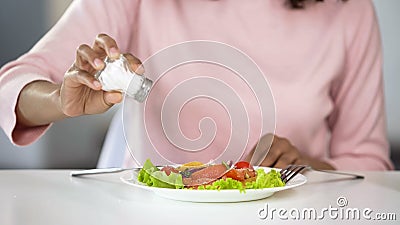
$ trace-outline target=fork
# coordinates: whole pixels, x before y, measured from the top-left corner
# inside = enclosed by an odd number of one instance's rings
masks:
[[[289,182],[292,179],[299,173],[305,170],[311,170],[319,172],[334,174],[348,176],[352,177],[352,179],[364,179],[364,176],[356,174],[340,172],[329,170],[325,170],[315,169],[308,165],[288,165],[288,166],[280,171],[282,181],[285,183]]]

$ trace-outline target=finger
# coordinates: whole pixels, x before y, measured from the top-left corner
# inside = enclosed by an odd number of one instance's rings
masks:
[[[272,139],[272,143],[270,149],[263,162],[262,163],[263,166],[274,166],[277,161],[279,158],[283,153],[282,148],[280,145],[280,139],[278,136],[274,135],[273,135]]]
[[[92,75],[84,71],[80,70],[73,70],[68,72],[64,78],[64,83],[67,87],[71,87],[73,88],[78,87],[82,85],[84,85],[94,90],[101,90],[101,83]]]
[[[76,60],[75,64],[79,69],[84,70],[90,72],[88,66],[90,65],[93,69],[98,70],[102,69],[104,67],[104,63],[102,59],[101,61],[101,56],[97,53],[91,48],[87,45],[83,44],[78,47],[76,54]]]
[[[278,168],[284,168],[290,164],[295,164],[295,162],[298,157],[297,158],[296,154],[290,153],[285,153],[287,154],[282,154],[278,159],[273,166],[273,167]]]
[[[121,102],[123,98],[122,95],[122,93],[118,92],[104,92],[103,96],[104,104],[110,107],[113,105]]]
[[[280,153],[280,149],[273,146],[272,146],[270,150],[264,160],[261,164],[262,166],[273,167],[280,157],[282,153],[281,151]]]
[[[128,61],[132,72],[133,70],[136,74],[143,75],[145,71],[141,61],[137,58],[131,54],[127,53],[128,54],[124,54],[124,56]]]
[[[252,148],[252,149],[244,159],[244,161],[251,162],[252,157],[255,151],[255,148],[257,147]]]
[[[279,168],[283,168],[290,164],[295,164],[296,160],[298,160],[300,157],[299,153],[296,147],[294,147],[288,139],[276,136],[275,140],[276,140],[275,144],[277,148],[279,148],[282,153],[273,166]]]
[[[263,136],[262,136],[258,142],[252,149],[249,153],[247,153],[246,161],[250,162],[253,165],[261,165],[270,150],[274,136],[273,134],[267,134]]]
[[[117,59],[120,55],[120,51],[115,40],[106,34],[100,34],[96,36],[95,42],[93,48],[96,52],[100,53],[100,54],[105,52],[107,56],[111,58],[112,59]]]

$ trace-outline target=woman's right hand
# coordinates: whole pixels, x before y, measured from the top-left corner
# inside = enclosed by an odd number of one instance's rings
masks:
[[[80,45],[77,49],[75,62],[66,73],[60,90],[60,109],[65,115],[70,117],[88,114],[95,114],[107,111],[111,106],[122,101],[122,94],[119,92],[109,92],[103,91],[100,83],[94,76],[95,72],[102,69],[105,65],[103,60],[107,56],[113,59],[118,58],[121,54],[116,42],[113,38],[105,34],[98,34],[92,47],[85,44]],[[136,71],[139,75],[143,73],[140,60],[130,54],[123,54],[129,61],[132,71]]]
[[[16,109],[17,122],[18,126],[24,127],[28,127],[45,125],[64,118],[78,116],[88,114],[95,114],[105,112],[113,105],[122,101],[122,94],[118,92],[104,92],[99,82],[95,79],[94,75],[96,71],[101,69],[105,66],[103,61],[106,56],[113,58],[119,57],[120,52],[116,42],[114,39],[105,34],[98,34],[92,48],[87,45],[82,45],[77,49],[75,62],[69,69],[64,76],[64,81],[60,84],[56,84],[40,80],[34,81],[26,85],[20,92]],[[123,54],[129,60],[130,69],[141,75],[144,71],[139,60],[131,54]]]

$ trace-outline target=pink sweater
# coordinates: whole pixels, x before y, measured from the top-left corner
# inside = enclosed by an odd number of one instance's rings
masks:
[[[276,134],[287,138],[303,153],[329,162],[338,169],[369,170],[381,170],[394,168],[389,159],[389,149],[386,133],[382,75],[382,60],[379,30],[371,0],[351,0],[345,3],[334,0],[327,0],[323,3],[312,3],[304,10],[291,10],[284,6],[284,0],[235,1],[231,0],[210,1],[202,0],[163,1],[153,0],[121,0],[117,1],[97,0],[75,0],[57,24],[26,54],[4,66],[0,72],[0,124],[12,142],[18,145],[27,145],[38,139],[46,130],[48,126],[21,129],[16,126],[15,108],[19,92],[28,83],[35,80],[44,80],[60,83],[65,72],[74,60],[76,47],[83,43],[92,44],[95,36],[99,33],[106,33],[115,38],[122,52],[130,52],[143,60],[163,48],[180,42],[197,39],[218,41],[234,46],[250,56],[265,74],[270,84],[276,105]],[[251,140],[250,147],[257,140]]]

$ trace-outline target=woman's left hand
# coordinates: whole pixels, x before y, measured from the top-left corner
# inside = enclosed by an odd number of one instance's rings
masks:
[[[261,166],[273,167],[278,168],[283,168],[290,164],[308,164],[306,159],[302,156],[297,148],[293,145],[291,143],[288,139],[280,137],[276,135],[274,135],[272,144],[270,149],[265,159],[262,161]]]
[[[300,153],[296,146],[293,145],[288,139],[274,135],[273,135],[272,139],[272,143],[267,155],[262,162],[260,166],[272,167],[277,168],[284,168],[290,164],[305,165],[309,165],[315,168],[322,169],[335,169],[331,165],[325,162],[312,158]],[[270,141],[264,141],[261,139],[271,139],[271,135],[266,135],[261,138],[260,143],[266,145],[265,148],[268,148]],[[249,162],[254,152],[254,148],[253,150],[248,158]],[[262,148],[264,146],[258,146]]]

